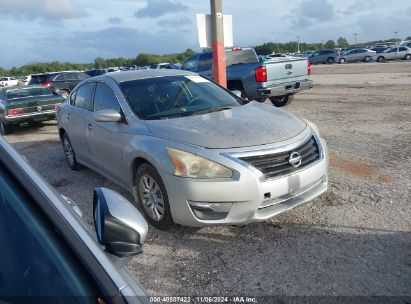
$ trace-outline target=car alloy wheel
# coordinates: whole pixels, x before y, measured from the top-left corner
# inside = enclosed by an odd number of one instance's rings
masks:
[[[164,218],[165,205],[163,195],[159,186],[154,179],[154,178],[147,174],[145,174],[140,178],[138,187],[139,189],[139,193],[142,203],[143,207],[149,216],[155,221],[160,221]]]
[[[406,60],[411,60],[411,54],[407,54],[405,57]]]
[[[369,62],[371,60],[370,56],[366,56],[364,59],[365,62]]]
[[[340,64],[343,64],[347,61],[343,58],[341,58],[339,61]]]
[[[71,169],[76,171],[80,169],[81,167],[78,163],[76,158],[75,153],[67,134],[65,132],[62,137],[62,141],[64,153],[65,153],[66,159]]]

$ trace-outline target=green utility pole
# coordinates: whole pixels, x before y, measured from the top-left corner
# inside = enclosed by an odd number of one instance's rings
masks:
[[[211,24],[212,42],[213,62],[213,66],[214,80],[222,86],[227,88],[226,65],[225,61],[224,40],[223,21],[222,4],[222,0],[210,0],[211,12]]]

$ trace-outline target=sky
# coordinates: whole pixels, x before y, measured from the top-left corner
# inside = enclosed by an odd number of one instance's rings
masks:
[[[132,58],[142,52],[160,54],[185,51],[188,47],[200,51],[197,34],[196,14],[210,13],[210,0],[31,0],[0,0],[0,66],[6,68],[33,62],[68,61],[78,63],[90,63],[97,57],[109,58],[118,57]],[[411,37],[411,0],[405,0],[275,0],[222,0],[224,13],[233,15],[233,26],[234,44],[238,46],[254,46],[266,42],[277,41],[282,42],[297,41],[297,34],[302,42],[324,42],[330,39],[337,40],[341,35],[353,43],[354,38],[353,33],[358,33],[358,42],[394,38],[394,32],[398,31],[398,38]]]

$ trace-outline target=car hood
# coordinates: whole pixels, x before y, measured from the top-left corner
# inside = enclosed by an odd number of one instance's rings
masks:
[[[245,105],[236,107],[231,109],[218,112],[164,120],[147,120],[146,123],[149,130],[154,135],[181,142],[203,147],[220,149],[244,147],[269,144],[287,140],[301,133],[306,127],[306,123],[292,114],[269,105],[260,104],[255,102],[251,102]]]

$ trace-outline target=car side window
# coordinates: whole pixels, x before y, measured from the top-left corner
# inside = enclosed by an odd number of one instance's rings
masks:
[[[75,103],[75,98],[77,93],[77,89],[76,91],[73,91],[70,96],[70,105],[73,105],[74,107]]]
[[[98,83],[96,87],[95,95],[94,100],[94,110],[95,112],[101,110],[110,109],[115,110],[115,111],[120,113],[121,109],[117,98],[110,86],[106,84],[102,83]]]
[[[55,81],[62,81],[67,80],[65,78],[65,74],[59,74],[59,76],[58,74],[56,78],[55,76]]]
[[[62,303],[72,303],[74,297],[79,298],[86,303],[96,303],[99,293],[90,274],[85,269],[76,256],[65,243],[58,231],[58,227],[49,222],[41,210],[37,208],[35,202],[18,182],[14,178],[2,164],[0,164],[0,242],[1,246],[0,265],[0,295],[4,296],[24,298],[28,296],[35,297],[53,297],[53,302]]]
[[[93,97],[95,85],[95,83],[87,83],[83,85],[82,85],[77,91],[74,102],[74,106],[88,111],[93,111]]]
[[[198,66],[198,62],[197,58],[198,58],[197,56],[193,56],[193,57],[188,58],[186,62],[184,64],[182,68],[184,70],[193,71],[197,71]]]
[[[405,51],[408,50],[404,47],[401,47],[400,46],[399,51]]]
[[[90,76],[86,74],[82,73],[76,73],[74,76],[76,80],[83,80],[89,78]]]
[[[212,69],[212,53],[206,53],[200,55],[198,61],[198,71],[205,71],[211,69]]]
[[[393,48],[388,52],[391,53],[397,52],[397,48]]]

